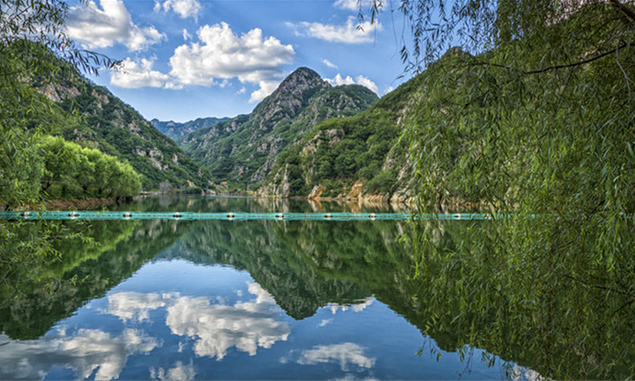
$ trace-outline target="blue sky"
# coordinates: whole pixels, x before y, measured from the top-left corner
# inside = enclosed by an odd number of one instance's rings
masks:
[[[273,91],[284,77],[300,66],[310,67],[333,84],[357,83],[367,86],[381,96],[400,84],[404,68],[398,54],[401,31],[400,18],[397,11],[392,14],[390,3],[386,4],[376,24],[359,23],[357,0],[223,0],[219,1],[187,0],[97,0],[72,4],[67,24],[68,33],[82,47],[105,54],[112,58],[123,60],[123,68],[118,72],[102,71],[99,77],[90,77],[97,84],[105,86],[148,119],[173,120],[181,122],[207,116],[224,117],[250,112],[260,100]],[[368,10],[368,0],[362,0],[363,9]]]

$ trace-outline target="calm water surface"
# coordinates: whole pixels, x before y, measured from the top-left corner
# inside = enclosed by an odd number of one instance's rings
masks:
[[[68,223],[71,229],[80,229],[100,245],[76,242],[59,247],[65,258],[51,269],[51,274],[76,280],[77,284],[62,284],[55,294],[36,289],[25,289],[11,305],[0,308],[0,379],[155,379],[159,380],[228,379],[465,379],[538,378],[537,372],[490,355],[478,348],[453,349],[451,332],[428,338],[420,332],[430,320],[423,316],[416,283],[408,280],[413,273],[411,251],[395,240],[407,230],[407,223],[388,221],[341,222],[293,221],[99,221],[89,225]],[[214,212],[311,212],[340,211],[395,212],[385,207],[247,199],[190,197],[186,198],[152,197],[128,205],[116,206],[115,210]]]

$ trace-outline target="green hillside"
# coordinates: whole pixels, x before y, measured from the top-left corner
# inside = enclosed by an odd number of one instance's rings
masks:
[[[74,123],[64,124],[60,132],[67,140],[74,141],[128,161],[141,176],[143,189],[150,190],[159,189],[161,182],[177,188],[206,187],[205,172],[170,139],[158,131],[134,109],[110,93],[106,88],[96,86],[85,80],[75,86],[63,83],[49,86],[41,91],[61,108],[59,116],[67,120],[74,120]],[[79,114],[79,118],[68,117],[72,113]]]
[[[319,122],[332,118],[339,118],[353,115],[369,107],[379,98],[372,91],[359,85],[352,85],[333,87],[312,70],[305,68],[299,68],[285,79],[277,90],[258,104],[251,114],[240,116],[197,131],[185,137],[181,142],[186,152],[210,171],[215,181],[226,180],[243,187],[248,187],[260,183],[274,165],[279,154],[298,141],[302,134]]]
[[[401,120],[407,112],[409,104],[420,85],[421,79],[417,77],[407,82],[382,98],[369,109],[351,117],[327,120],[317,125],[306,133],[296,145],[280,155],[276,164],[258,192],[264,194],[284,196],[343,197],[349,194],[356,198],[359,194],[390,196],[396,192],[405,194],[409,177],[406,166],[407,145],[399,139],[403,130]]]

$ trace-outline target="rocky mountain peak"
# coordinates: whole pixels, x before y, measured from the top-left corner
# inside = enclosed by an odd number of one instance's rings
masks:
[[[276,91],[284,93],[298,93],[314,88],[319,88],[330,87],[330,84],[322,79],[319,74],[311,69],[304,67],[300,67],[285,78]]]
[[[267,97],[257,106],[252,114],[252,120],[264,131],[271,131],[279,121],[286,119],[291,119],[300,113],[308,104],[313,96],[322,90],[331,88],[331,85],[325,81],[314,71],[305,67],[301,67],[296,70],[287,77],[272,94]]]

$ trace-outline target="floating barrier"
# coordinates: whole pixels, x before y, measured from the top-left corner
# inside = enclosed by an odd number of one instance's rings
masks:
[[[414,219],[419,220],[483,220],[498,219],[504,216],[495,214],[472,213],[434,214],[413,215],[408,213],[282,213],[243,213],[239,212],[209,213],[174,212],[135,212],[127,211],[123,212],[101,211],[43,211],[38,212],[32,211],[0,211],[0,219],[13,220],[148,220],[181,220],[185,221],[204,220],[227,220],[231,221],[262,220],[292,221],[303,220],[323,221],[404,220]]]

